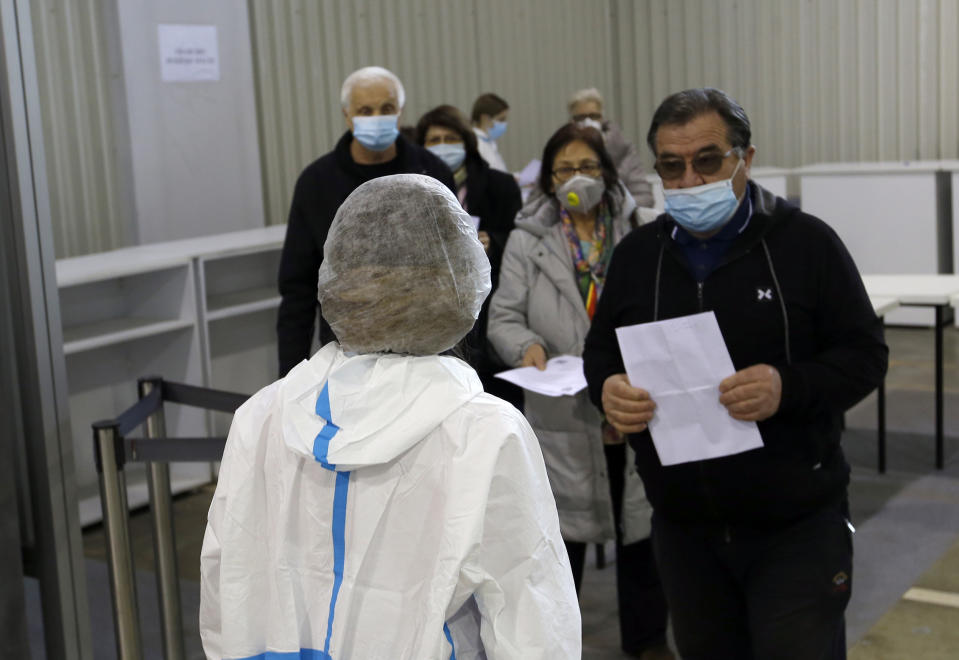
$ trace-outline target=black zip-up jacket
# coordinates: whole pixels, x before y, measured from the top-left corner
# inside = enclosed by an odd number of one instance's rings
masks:
[[[625,372],[614,328],[713,310],[737,371],[762,362],[778,368],[783,389],[778,412],[758,425],[765,447],[727,457],[663,467],[659,461],[648,430],[629,437],[648,497],[657,514],[678,522],[709,522],[769,529],[797,520],[845,497],[850,472],[840,447],[841,414],[879,385],[886,371],[888,355],[880,320],[875,315],[854,262],[832,228],[752,183],[753,216],[714,271],[700,284],[692,274],[681,249],[671,236],[676,224],[667,214],[629,234],[615,249],[601,299],[584,346],[585,371],[592,401],[601,408],[602,385],[608,376]]]
[[[490,244],[487,254],[491,268],[491,293],[483,303],[477,322],[467,338],[467,361],[483,378],[492,377],[493,373],[507,368],[488,345],[487,337],[488,312],[493,292],[497,288],[501,261],[507,239],[514,226],[515,217],[522,205],[521,191],[512,174],[492,169],[478,153],[468,153],[465,160],[467,173],[466,183],[467,189],[465,203],[468,213],[480,218],[479,230],[489,233]]]
[[[280,378],[296,364],[309,357],[317,313],[317,295],[318,273],[323,257],[323,247],[336,212],[345,199],[361,184],[375,177],[401,173],[415,173],[433,176],[456,193],[452,173],[442,161],[427,150],[399,136],[396,141],[397,156],[389,162],[376,165],[357,165],[350,154],[351,133],[347,131],[339,140],[333,150],[306,167],[297,180],[290,209],[287,230],[279,269],[278,282],[281,299],[277,321],[277,331]],[[321,316],[319,337],[321,345],[333,340],[335,336],[326,321]]]

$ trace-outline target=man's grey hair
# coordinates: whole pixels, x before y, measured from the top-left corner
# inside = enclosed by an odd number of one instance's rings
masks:
[[[743,108],[731,97],[722,90],[708,87],[689,89],[668,96],[659,106],[655,112],[647,136],[647,144],[656,156],[656,140],[659,127],[663,125],[683,125],[704,114],[715,112],[722,118],[727,127],[727,138],[731,146],[743,150],[748,149],[751,143],[751,129],[750,122]]]
[[[584,102],[591,101],[598,103],[601,109],[604,108],[604,101],[602,96],[598,89],[594,88],[587,88],[576,91],[572,94],[568,102],[568,111],[571,116],[574,108],[577,104]]]
[[[396,92],[400,110],[405,106],[405,90],[399,78],[392,72],[385,68],[377,66],[369,66],[357,70],[350,74],[344,81],[341,90],[341,105],[344,110],[348,110],[350,104],[352,91],[357,84],[365,84],[378,81],[386,81],[392,84]]]

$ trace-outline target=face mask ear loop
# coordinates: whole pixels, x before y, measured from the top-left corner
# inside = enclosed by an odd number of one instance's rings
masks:
[[[743,157],[740,154],[739,159],[736,167],[733,172],[730,176],[729,181],[732,186],[732,181],[738,172],[740,167],[743,165],[744,161]],[[741,204],[746,194],[748,187],[744,187],[743,195],[737,198],[737,202]]]
[[[786,363],[792,365],[789,335],[789,324],[785,301],[773,265],[770,253],[764,237],[761,241],[770,271],[779,300],[784,322]]]

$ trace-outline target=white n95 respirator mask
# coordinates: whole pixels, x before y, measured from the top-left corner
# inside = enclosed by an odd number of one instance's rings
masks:
[[[579,213],[586,213],[595,207],[602,201],[602,197],[605,190],[605,181],[601,178],[595,178],[580,174],[577,174],[557,188],[556,195],[561,205],[569,211]]]

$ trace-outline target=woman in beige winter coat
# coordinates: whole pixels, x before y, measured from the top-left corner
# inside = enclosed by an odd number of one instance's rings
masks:
[[[508,365],[545,367],[546,359],[560,355],[580,356],[613,248],[637,224],[636,203],[620,182],[599,130],[569,123],[558,130],[545,145],[538,185],[548,201],[519,214],[504,251],[498,286],[491,303],[487,338]],[[584,391],[574,396],[548,397],[526,391],[525,414],[540,441],[578,591],[581,582],[587,544],[616,539],[617,556],[616,567],[623,650],[636,654],[665,644],[666,610],[648,539],[650,510],[630,454],[621,437],[605,422]]]

